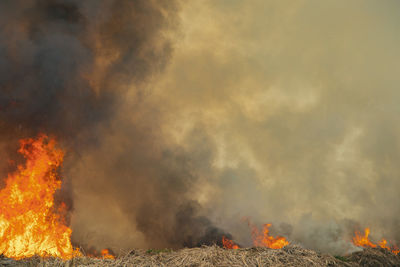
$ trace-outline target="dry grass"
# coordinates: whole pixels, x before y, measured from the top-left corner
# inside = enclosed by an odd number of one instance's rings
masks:
[[[213,266],[400,266],[400,257],[381,249],[367,249],[361,252],[354,253],[346,257],[336,258],[330,255],[322,254],[296,246],[291,245],[278,250],[263,248],[247,248],[235,250],[228,250],[215,246],[197,248],[183,249],[177,251],[155,250],[150,251],[140,250],[134,250],[119,257],[115,260],[97,259],[86,257],[75,258],[69,261],[61,261],[60,259],[52,258],[48,259],[34,258],[18,261],[7,259],[0,259],[0,265],[13,267],[20,266],[61,266],[65,267],[80,266],[146,266],[150,267],[155,266],[188,266],[192,267]]]

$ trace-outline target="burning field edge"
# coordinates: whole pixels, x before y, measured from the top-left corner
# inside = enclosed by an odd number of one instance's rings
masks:
[[[303,248],[297,245],[288,245],[281,249],[262,248],[258,247],[235,249],[225,249],[215,245],[213,246],[205,246],[198,248],[187,248],[175,251],[167,249],[157,250],[134,250],[123,253],[115,259],[98,259],[91,257],[76,257],[70,260],[64,261],[58,258],[46,258],[36,257],[20,260],[15,260],[8,258],[0,257],[0,266],[96,266],[189,266],[193,267],[198,266],[400,266],[400,256],[396,255],[388,250],[380,248],[366,248],[361,251],[355,252],[349,255],[341,256],[335,256],[327,254],[322,254],[315,251]]]

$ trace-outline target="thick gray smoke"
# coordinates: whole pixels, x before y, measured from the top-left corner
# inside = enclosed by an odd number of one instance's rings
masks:
[[[164,113],[174,123],[164,126],[164,131],[170,133],[179,144],[187,145],[191,131],[197,127],[213,141],[213,174],[218,177],[210,180],[214,186],[204,185],[201,199],[214,210],[215,219],[242,244],[250,235],[240,221],[240,216],[251,216],[256,223],[272,222],[276,233],[284,234],[308,247],[336,253],[352,250],[351,239],[355,229],[371,228],[371,237],[375,242],[384,237],[395,243],[400,241],[399,201],[400,174],[399,161],[400,157],[398,120],[400,113],[398,102],[400,77],[398,73],[400,58],[399,48],[400,40],[396,31],[400,26],[398,1],[377,2],[373,1],[257,1],[234,1],[204,1],[187,5],[182,12],[182,27],[186,34],[175,54],[170,66],[154,87],[160,103],[164,103]],[[291,227],[281,227],[281,223],[291,224]]]
[[[64,170],[64,196],[74,213],[73,202],[77,207],[73,219],[74,241],[82,245],[109,245],[90,240],[90,231],[94,231],[95,238],[102,238],[102,232],[111,233],[110,241],[130,241],[122,246],[143,247],[143,241],[131,240],[117,235],[129,235],[135,229],[118,229],[124,224],[112,219],[116,212],[122,212],[127,224],[136,226],[138,232],[144,236],[145,244],[153,246],[193,246],[220,240],[222,232],[213,226],[210,220],[200,214],[202,208],[190,195],[190,189],[198,179],[197,167],[188,151],[174,147],[166,147],[158,130],[161,124],[159,112],[153,106],[146,103],[146,84],[150,77],[160,72],[171,57],[172,50],[171,35],[177,27],[178,4],[174,1],[163,2],[147,1],[64,1],[12,1],[0,2],[0,123],[2,140],[15,149],[16,140],[42,132],[56,137],[67,150],[67,157]],[[80,198],[90,197],[98,206],[92,207]],[[97,217],[97,208],[108,218]],[[107,229],[96,232],[104,224]],[[90,159],[95,161],[88,165]]]
[[[172,1],[168,4],[155,4],[145,1],[56,1],[36,0],[38,1],[1,1],[0,18],[1,35],[0,40],[0,111],[1,128],[18,135],[23,131],[44,131],[72,140],[87,130],[93,136],[93,126],[112,117],[121,98],[130,86],[146,81],[147,77],[160,70],[170,56],[172,49],[170,41],[162,36],[162,29],[173,26],[175,20],[176,6]]]
[[[276,1],[256,0],[249,2],[232,0],[176,1],[30,1],[0,1],[0,155],[6,157],[18,138],[42,132],[55,135],[67,150],[63,171],[65,190],[73,201],[71,223],[74,241],[84,246],[110,247],[115,250],[136,247],[179,247],[219,241],[224,229],[240,244],[251,245],[251,235],[243,216],[258,224],[272,222],[272,235],[280,234],[307,247],[333,253],[344,253],[354,249],[350,242],[354,231],[369,226],[374,241],[384,237],[394,243],[400,240],[399,200],[399,141],[398,118],[400,43],[397,32],[400,22],[397,15],[400,7],[397,1],[387,1],[385,6],[375,1]],[[7,172],[7,161],[0,163],[0,170]]]

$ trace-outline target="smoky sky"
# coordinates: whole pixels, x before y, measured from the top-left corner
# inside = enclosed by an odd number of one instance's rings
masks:
[[[174,3],[157,5],[144,1],[39,1],[2,1],[0,10],[1,44],[0,48],[1,90],[0,103],[2,128],[12,132],[27,131],[31,134],[40,131],[48,132],[64,138],[73,139],[87,129],[92,129],[96,124],[112,117],[120,96],[124,94],[129,86],[145,81],[148,76],[162,68],[171,53],[171,45],[168,39],[162,37],[160,33],[164,27],[169,28],[177,8]]]
[[[272,222],[272,233],[284,235],[292,241],[307,247],[333,253],[344,253],[354,249],[350,242],[353,231],[371,226],[371,236],[377,240],[384,237],[393,242],[399,241],[399,177],[399,92],[398,11],[400,7],[397,2],[353,1],[223,1],[31,1],[1,1],[0,6],[0,129],[2,158],[18,138],[43,132],[56,136],[66,153],[63,169],[64,187],[71,199],[71,225],[74,243],[84,246],[109,247],[115,251],[132,248],[195,246],[219,241],[221,235],[229,233],[240,244],[251,245],[250,232],[243,218],[248,218],[257,224]]]
[[[156,107],[146,102],[149,94],[147,84],[151,77],[161,72],[171,57],[173,49],[172,34],[177,29],[179,4],[174,1],[162,2],[148,1],[96,1],[5,1],[0,4],[1,52],[0,102],[3,143],[7,143],[12,148],[18,138],[44,133],[55,137],[66,151],[67,155],[62,173],[64,180],[63,187],[56,198],[67,203],[70,210],[68,221],[72,223],[74,244],[88,248],[104,246],[110,246],[117,241],[121,247],[166,246],[177,247],[219,243],[223,234],[231,236],[219,229],[203,214],[201,205],[190,194],[191,189],[200,178],[197,173],[203,166],[193,163],[197,153],[207,157],[202,161],[209,161],[212,148],[195,150],[193,155],[188,155],[189,151],[178,146],[164,144],[163,136],[158,132],[163,122],[161,114]],[[87,198],[99,205],[94,207],[80,198]],[[109,242],[102,240],[104,232],[108,235]],[[115,218],[117,212],[122,213],[122,218]],[[136,229],[144,238],[137,237]],[[124,221],[128,228],[123,230]]]
[[[399,173],[399,110],[397,102],[399,96],[399,38],[396,32],[400,25],[397,15],[400,7],[396,1],[388,1],[384,4],[371,1],[298,1],[294,2],[284,1],[203,1],[186,5],[182,12],[182,30],[186,35],[179,42],[170,65],[163,75],[153,86],[155,99],[170,123],[162,126],[171,139],[183,146],[191,146],[187,138],[195,131],[204,133],[212,142],[213,152],[210,169],[213,177],[205,182],[198,197],[210,211],[214,219],[242,243],[249,239],[249,233],[241,221],[241,216],[248,216],[258,223],[272,222],[278,233],[286,233],[293,240],[311,248],[337,253],[343,253],[352,249],[350,242],[355,229],[371,228],[372,238],[376,240],[385,237],[395,243],[399,241]],[[292,225],[289,232],[285,230],[286,224]]]

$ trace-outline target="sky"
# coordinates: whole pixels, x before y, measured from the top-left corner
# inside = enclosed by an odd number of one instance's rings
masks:
[[[226,225],[233,224],[242,216],[252,217],[258,222],[288,223],[292,225],[292,236],[310,246],[329,250],[341,245],[341,241],[325,242],[325,238],[348,237],[347,228],[370,226],[378,239],[384,236],[399,241],[399,198],[398,189],[400,185],[399,150],[399,79],[400,59],[398,30],[400,22],[396,14],[400,7],[397,1],[378,2],[371,1],[198,1],[183,6],[181,13],[181,39],[176,43],[173,59],[162,77],[155,79],[154,95],[168,120],[163,129],[184,146],[191,142],[187,136],[202,133],[212,140],[214,152],[212,166],[219,175],[202,188],[198,198],[215,210],[217,220]],[[318,242],[313,235],[322,236]]]

